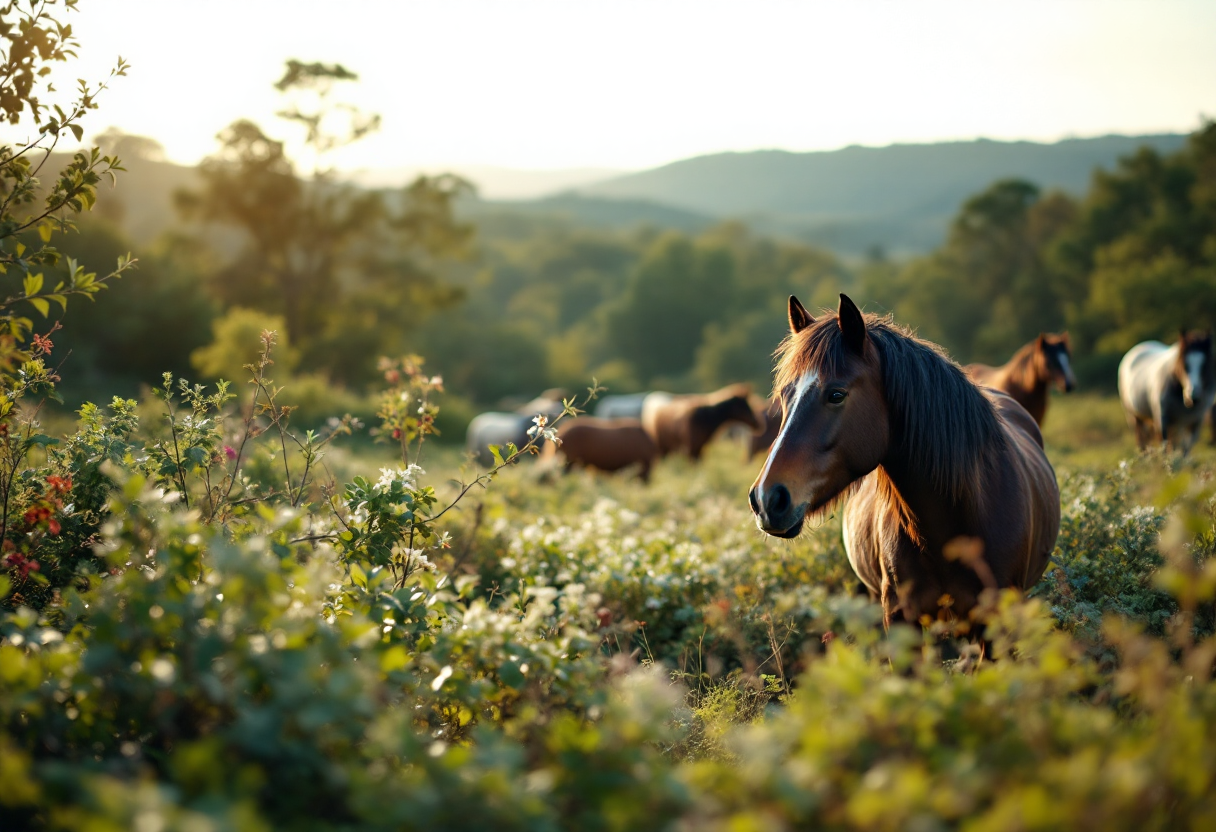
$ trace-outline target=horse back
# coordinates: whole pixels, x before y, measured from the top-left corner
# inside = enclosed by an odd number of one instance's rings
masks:
[[[996,382],[1003,369],[979,363],[973,363],[963,367],[964,372],[973,383],[979,386],[998,386]]]
[[[559,437],[562,441],[561,449],[571,462],[577,462],[606,471],[614,471],[636,463],[648,464],[655,458],[657,451],[654,442],[638,420],[625,418],[619,419],[604,419],[592,417],[581,417],[562,426],[559,430]]]

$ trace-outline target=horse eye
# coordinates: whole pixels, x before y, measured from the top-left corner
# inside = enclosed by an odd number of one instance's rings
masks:
[[[843,402],[847,395],[846,391],[840,390],[832,390],[827,397],[829,403],[836,404]]]

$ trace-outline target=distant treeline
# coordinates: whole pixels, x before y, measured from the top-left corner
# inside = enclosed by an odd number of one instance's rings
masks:
[[[930,255],[903,262],[888,260],[877,246],[867,261],[847,263],[825,250],[756,235],[739,223],[725,223],[700,233],[664,229],[592,230],[525,216],[483,217],[473,236],[452,215],[460,182],[433,179],[397,193],[376,195],[330,182],[296,185],[292,166],[264,135],[229,136],[230,145],[203,167],[204,189],[184,199],[180,229],[137,252],[141,268],[88,308],[77,305],[60,344],[73,350],[62,371],[70,397],[155,383],[164,369],[195,376],[239,365],[244,343],[208,343],[245,338],[264,321],[285,328],[287,371],[361,393],[372,382],[377,354],[417,352],[445,378],[449,392],[479,407],[557,386],[580,389],[594,376],[614,391],[710,389],[743,379],[766,391],[773,350],[784,333],[785,296],[795,292],[810,308],[836,305],[836,293],[846,290],[870,311],[888,310],[963,361],[1001,362],[1041,330],[1070,330],[1081,384],[1110,387],[1120,353],[1145,337],[1172,339],[1180,327],[1208,328],[1216,318],[1216,124],[1197,131],[1182,150],[1166,155],[1147,148],[1096,175],[1080,200],[1018,180],[999,181],[961,206],[946,243]],[[98,271],[128,248],[119,211],[104,212],[91,219],[61,247]]]

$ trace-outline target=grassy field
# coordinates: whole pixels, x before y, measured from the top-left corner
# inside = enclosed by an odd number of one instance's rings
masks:
[[[790,542],[757,531],[745,495],[763,460],[747,460],[739,437],[718,440],[699,466],[677,457],[658,464],[650,483],[578,470],[566,476],[534,459],[506,469],[419,535],[404,519],[445,506],[476,473],[459,447],[432,442],[423,447],[423,474],[403,471],[387,447],[357,441],[328,450],[323,475],[344,508],[339,522],[324,507],[263,506],[220,525],[122,473],[94,549],[109,567],[37,614],[21,608],[0,618],[0,821],[3,828],[174,829],[850,830],[1207,829],[1216,817],[1216,607],[1211,449],[1204,444],[1187,460],[1159,453],[1136,455],[1114,399],[1078,396],[1054,399],[1045,435],[1062,490],[1062,532],[1048,572],[1025,600],[1012,593],[989,599],[982,613],[988,652],[944,626],[882,628],[881,611],[860,594],[844,554],[836,515]],[[253,468],[279,471],[274,441]]]

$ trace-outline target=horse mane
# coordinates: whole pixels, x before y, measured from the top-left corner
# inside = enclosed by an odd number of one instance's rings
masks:
[[[1035,357],[1039,349],[1039,340],[1035,339],[1017,350],[1005,366],[1007,370],[1007,378],[1013,383],[1027,391],[1033,390],[1040,382],[1037,363]]]
[[[903,458],[912,469],[923,472],[932,485],[956,501],[969,503],[980,500],[988,460],[998,457],[1007,442],[992,403],[966,376],[961,368],[937,345],[917,337],[912,331],[895,323],[890,316],[864,315],[869,348],[878,351],[891,426],[891,452]],[[776,393],[811,371],[825,379],[836,377],[843,371],[849,352],[835,314],[828,313],[798,333],[788,335],[777,349]]]

